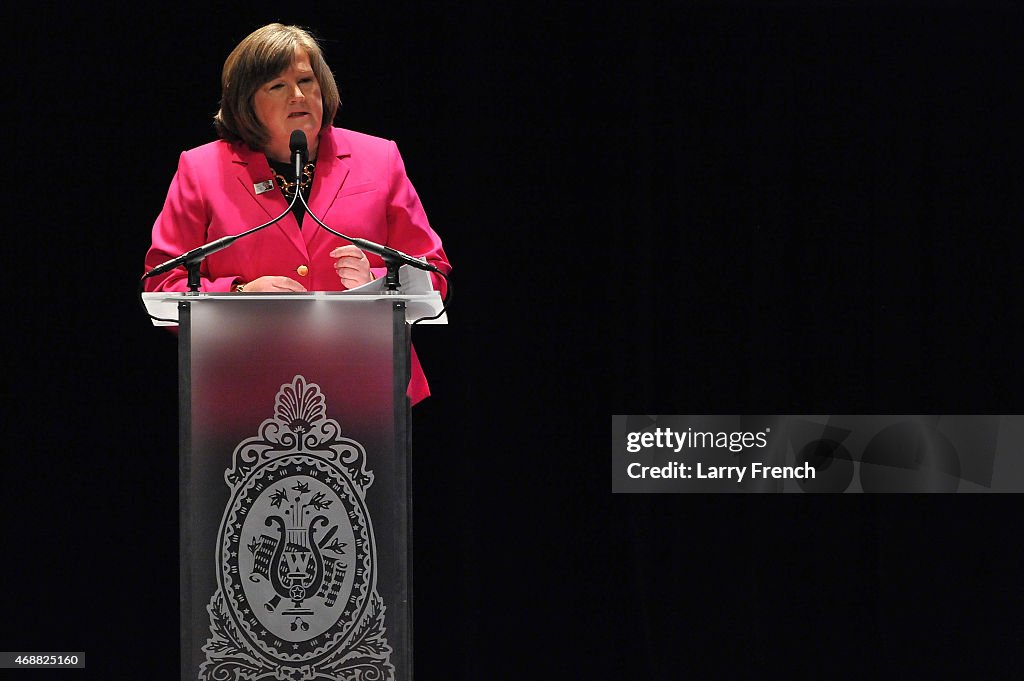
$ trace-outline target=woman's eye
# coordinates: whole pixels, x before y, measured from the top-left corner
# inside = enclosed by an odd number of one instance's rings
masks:
[[[270,91],[277,90],[283,87],[283,84],[279,83],[274,85],[273,85],[268,89],[272,90]]]

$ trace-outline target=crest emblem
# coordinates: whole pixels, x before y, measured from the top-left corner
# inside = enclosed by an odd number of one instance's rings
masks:
[[[273,417],[261,423],[258,435],[237,445],[224,479],[231,490],[218,535],[218,588],[208,607],[211,635],[203,648],[207,658],[200,668],[200,679],[394,679],[384,622],[385,608],[376,590],[376,549],[364,497],[374,478],[366,468],[366,451],[357,441],[343,437],[340,423],[327,417],[326,401],[319,386],[299,375],[278,390]]]

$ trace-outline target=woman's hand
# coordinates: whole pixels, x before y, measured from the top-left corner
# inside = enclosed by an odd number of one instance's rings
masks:
[[[334,249],[329,255],[336,259],[335,268],[342,283],[346,289],[351,289],[367,283],[375,279],[370,271],[370,266],[367,257],[357,246],[351,244]]]
[[[243,288],[244,292],[305,292],[307,289],[300,283],[290,278],[283,276],[264,276],[243,284]]]

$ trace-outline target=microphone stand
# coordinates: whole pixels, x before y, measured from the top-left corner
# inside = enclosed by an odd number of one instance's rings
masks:
[[[304,199],[299,192],[299,197],[306,212],[321,227],[330,233],[357,246],[362,250],[372,252],[384,260],[387,270],[385,278],[385,294],[398,294],[400,289],[399,268],[403,265],[408,265],[416,268],[444,275],[436,267],[428,263],[410,256],[398,250],[357,237],[352,237],[339,232],[328,226],[313,213]]]
[[[301,176],[307,151],[305,134],[297,129],[292,134],[289,146],[295,163],[296,191],[287,209],[280,215],[268,222],[236,235],[223,237],[187,252],[155,267],[143,276],[144,280],[183,265],[187,270],[189,295],[197,295],[200,287],[199,264],[208,256],[232,245],[235,241],[265,228],[279,221],[291,212],[298,200],[305,211],[317,224],[332,234],[382,258],[387,268],[385,279],[385,293],[398,295],[400,287],[399,269],[402,264],[445,276],[437,267],[395,249],[360,238],[348,236],[331,228],[311,211],[298,183]]]
[[[399,269],[403,264],[416,268],[437,273],[444,276],[437,267],[412,257],[398,250],[360,238],[348,236],[337,231],[327,225],[317,216],[313,212],[297,187],[296,198],[300,200],[305,212],[321,227],[330,233],[357,246],[361,249],[376,254],[384,260],[387,270],[385,278],[385,294],[398,294],[400,288]],[[291,149],[295,150],[298,145],[305,151],[306,140],[300,131],[301,138],[293,133]],[[296,177],[300,177],[301,169],[299,154],[296,154]]]
[[[385,258],[385,263],[387,267],[386,284],[386,292],[390,294],[397,294],[399,290],[398,269],[401,263],[392,258]],[[300,139],[293,133],[291,143],[294,150],[296,181],[301,177],[303,161],[306,155],[306,141],[304,136]],[[305,213],[311,217],[323,228],[332,234],[355,244],[355,241],[331,228],[321,221],[310,209],[298,186],[296,186],[296,198],[300,201]]]
[[[144,275],[143,279],[150,278],[181,266],[185,267],[187,274],[188,295],[198,295],[200,287],[200,275],[199,268],[202,261],[208,256],[230,246],[236,241],[272,225],[278,222],[291,212],[297,200],[301,198],[301,191],[296,186],[296,195],[282,214],[265,223],[236,235],[222,237],[158,265]],[[295,156],[297,168],[302,168],[302,154],[296,151]],[[305,201],[302,199],[303,206]]]

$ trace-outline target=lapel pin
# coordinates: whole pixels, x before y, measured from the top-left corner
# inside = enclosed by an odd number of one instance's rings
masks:
[[[266,180],[258,183],[254,183],[254,190],[257,195],[264,193],[273,189],[274,185],[273,180]]]

